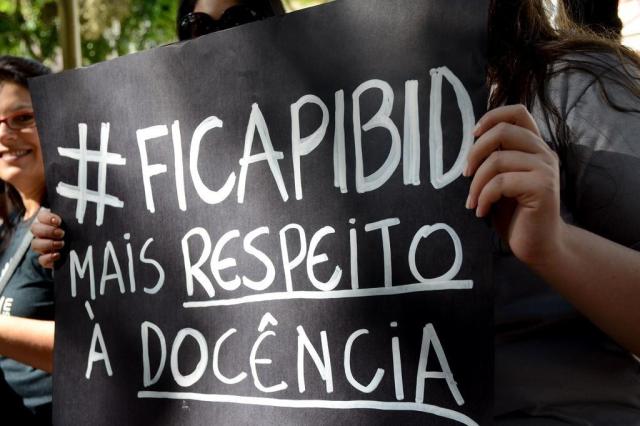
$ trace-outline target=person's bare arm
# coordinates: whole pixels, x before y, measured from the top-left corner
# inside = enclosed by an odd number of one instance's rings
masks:
[[[54,321],[38,320],[25,318],[0,315],[0,354],[4,356],[45,371],[52,372],[53,368],[54,328]]]
[[[640,354],[640,253],[582,229],[565,223],[560,216],[560,192],[559,163],[556,155],[543,141],[533,118],[523,106],[507,106],[490,111],[480,121],[476,129],[477,142],[471,151],[465,175],[473,176],[467,207],[475,210],[478,217],[485,217],[491,212],[498,231],[516,256],[544,279],[587,317],[620,344],[635,354]]]

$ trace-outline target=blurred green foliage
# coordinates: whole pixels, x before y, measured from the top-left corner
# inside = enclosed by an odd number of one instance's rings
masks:
[[[146,49],[173,41],[175,32],[175,16],[177,8],[177,0],[79,0],[81,32],[81,48],[84,64],[90,64],[124,54]],[[39,60],[56,69],[60,68],[60,59],[58,3],[56,0],[0,0],[0,53],[31,57]]]
[[[49,59],[49,66],[58,49],[58,37],[57,26],[58,22],[57,11],[57,4],[55,0],[42,0],[22,1],[0,0],[0,53],[22,56],[27,56],[41,60]]]
[[[325,3],[331,0],[282,0],[283,3],[288,11],[291,11],[300,9]]]
[[[179,0],[78,0],[80,9],[81,39],[81,48],[84,66],[125,54],[147,49],[175,41],[175,18]],[[57,70],[61,68],[61,50],[59,42],[59,33],[58,0],[0,0],[0,54],[8,54],[35,58]],[[294,10],[323,3],[328,0],[282,0],[287,10]]]
[[[82,55],[85,63],[93,63],[129,53],[147,49],[175,41],[175,18],[178,2],[173,0],[80,0],[81,10],[80,16],[81,24]]]

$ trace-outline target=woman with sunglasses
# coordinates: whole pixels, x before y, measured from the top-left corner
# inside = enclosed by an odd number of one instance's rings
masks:
[[[39,138],[35,125],[32,103],[27,84],[27,78],[48,74],[49,70],[38,62],[16,57],[0,56],[0,183],[4,191],[0,195],[0,269],[0,415],[16,424],[51,424],[51,401],[52,397],[51,378],[54,337],[54,310],[53,289],[50,272],[38,265],[37,254],[30,249],[32,236],[28,229],[41,207],[45,194],[44,168]]]

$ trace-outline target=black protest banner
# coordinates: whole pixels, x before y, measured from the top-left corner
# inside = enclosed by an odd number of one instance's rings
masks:
[[[32,87],[46,160],[51,208],[65,217],[67,248],[55,274],[57,292],[54,414],[57,424],[393,424],[481,424],[490,422],[492,391],[492,303],[488,228],[464,208],[469,182],[461,176],[475,123],[486,105],[484,48],[487,2],[460,0],[347,0],[80,69],[32,81]]]

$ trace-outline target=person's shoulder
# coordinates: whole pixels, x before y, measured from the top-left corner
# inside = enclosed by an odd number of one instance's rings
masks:
[[[598,52],[569,54],[554,65],[554,74],[549,82],[547,91],[549,98],[559,110],[561,116],[573,135],[572,141],[591,150],[609,151],[630,155],[635,158],[640,158],[640,146],[636,139],[640,131],[640,70],[632,60],[621,57],[614,53]]]
[[[551,65],[549,73],[548,92],[549,97],[562,109],[565,114],[569,114],[581,103],[585,102],[599,104],[613,103],[629,104],[630,109],[635,109],[638,101],[637,93],[633,93],[633,86],[637,91],[640,87],[640,69],[637,62],[628,57],[622,56],[614,52],[602,51],[587,51],[568,54],[560,58]]]
[[[565,73],[579,78],[582,77],[598,75],[606,75],[611,72],[615,74],[622,73],[636,78],[640,78],[640,57],[636,58],[634,52],[623,50],[618,51],[600,50],[588,50],[569,53],[562,56],[551,64],[550,72],[551,76]]]
[[[606,50],[583,50],[564,54],[559,59],[554,62],[554,66],[558,66],[575,64],[582,65],[596,69],[607,68],[613,66],[619,66],[626,62],[631,63],[623,56],[616,51]]]

